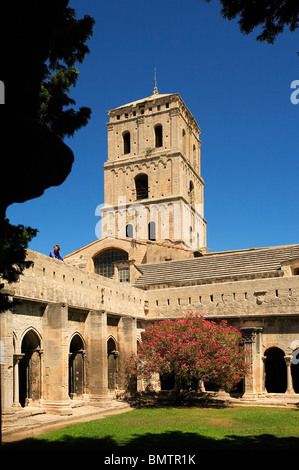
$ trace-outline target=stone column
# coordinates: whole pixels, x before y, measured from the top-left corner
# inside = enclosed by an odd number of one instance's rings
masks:
[[[0,384],[1,390],[0,397],[1,401],[0,412],[2,412],[2,418],[12,412],[13,402],[13,352],[14,354],[13,345],[13,314],[11,309],[0,313]],[[8,300],[12,301],[14,297],[10,296]]]
[[[38,351],[40,359],[40,397],[39,401],[41,405],[42,404],[44,403],[44,389],[43,382],[44,373],[43,362],[44,350],[39,348]]]
[[[14,362],[14,384],[13,403],[13,407],[17,409],[22,407],[21,406],[19,400],[19,363],[22,358],[23,358],[24,354],[14,354],[13,356]]]
[[[68,306],[64,303],[52,303],[47,306],[44,317],[46,333],[44,343],[44,362],[43,366],[44,378],[44,405],[49,412],[63,415],[72,414],[71,403],[69,395],[69,346],[68,323]]]
[[[93,405],[100,404],[107,398],[108,394],[107,346],[107,313],[103,310],[91,310],[88,316],[88,323],[89,333],[87,339],[88,358],[86,375],[87,383],[87,391],[89,398]]]
[[[260,378],[261,372],[260,349],[260,333],[262,332],[262,328],[252,327],[245,327],[240,329],[243,336],[247,362],[250,366],[251,374],[245,377],[245,395],[254,395],[261,390],[262,382]]]
[[[136,354],[137,350],[136,325],[136,319],[131,317],[121,317],[118,327],[119,356],[119,365],[121,369],[124,364],[125,360],[130,357],[132,353]],[[124,390],[125,386],[125,379],[122,375],[119,379],[119,388]]]
[[[285,361],[287,368],[287,387],[286,394],[293,394],[295,393],[293,387],[292,375],[291,372],[292,356],[284,356]]]
[[[266,386],[265,387],[266,377],[266,362],[267,358],[266,356],[262,356],[263,372],[262,388],[262,392],[265,393],[267,393]]]
[[[82,393],[84,398],[88,397],[87,396],[86,389],[87,391],[86,384],[86,372],[87,366],[86,368],[87,358],[87,351],[83,349],[81,353],[82,355],[82,360],[83,374]]]

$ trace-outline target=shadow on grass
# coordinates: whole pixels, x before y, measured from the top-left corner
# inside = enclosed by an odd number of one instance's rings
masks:
[[[233,435],[229,436],[224,439],[215,439],[193,433],[184,433],[177,431],[157,434],[149,433],[137,436],[121,446],[109,436],[102,438],[95,438],[75,437],[66,435],[63,440],[51,442],[43,439],[30,438],[18,442],[2,444],[1,451],[17,451],[46,450],[44,451],[87,450],[96,451],[102,455],[108,456],[112,454],[119,456],[138,456],[146,458],[152,454],[158,455],[173,454],[195,454],[200,455],[202,451],[209,450],[221,451],[230,450],[277,450],[298,450],[299,446],[299,438],[290,437],[284,438],[278,438],[272,435],[264,434],[263,435],[242,437]]]

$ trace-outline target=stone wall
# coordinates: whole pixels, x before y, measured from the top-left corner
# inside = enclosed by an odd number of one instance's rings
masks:
[[[28,250],[28,258],[34,262],[34,266],[25,271],[21,277],[19,282],[10,287],[14,290],[14,298],[30,298],[47,302],[61,302],[77,308],[101,310],[106,310],[117,314],[124,315],[144,316],[144,292],[128,284],[124,285],[120,283],[116,283],[112,280],[101,276],[67,264],[38,253]]]
[[[199,312],[207,317],[236,317],[276,315],[288,315],[299,314],[299,276],[284,276],[261,279],[252,279],[228,282],[221,282],[180,287],[173,286],[169,287],[165,286],[147,291],[147,298],[150,316],[154,318],[173,317],[184,314],[189,311]]]

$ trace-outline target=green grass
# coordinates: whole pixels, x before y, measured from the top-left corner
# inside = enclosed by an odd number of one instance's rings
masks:
[[[150,408],[140,409],[103,419],[68,426],[46,434],[19,442],[2,445],[3,450],[26,449],[58,450],[63,449],[85,449],[96,450],[107,455],[111,452],[127,455],[133,452],[144,455],[170,452],[180,454],[184,453],[199,452],[206,449],[213,450],[235,450],[239,449],[274,450],[299,449],[299,410],[292,409],[252,407],[212,408],[182,407],[172,408]]]

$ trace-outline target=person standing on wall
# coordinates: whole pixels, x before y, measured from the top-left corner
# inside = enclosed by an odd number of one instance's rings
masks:
[[[64,258],[63,257],[60,253],[60,246],[56,244],[55,246],[54,244],[54,249],[51,251],[49,256],[52,258],[55,258],[60,260],[64,262]]]

